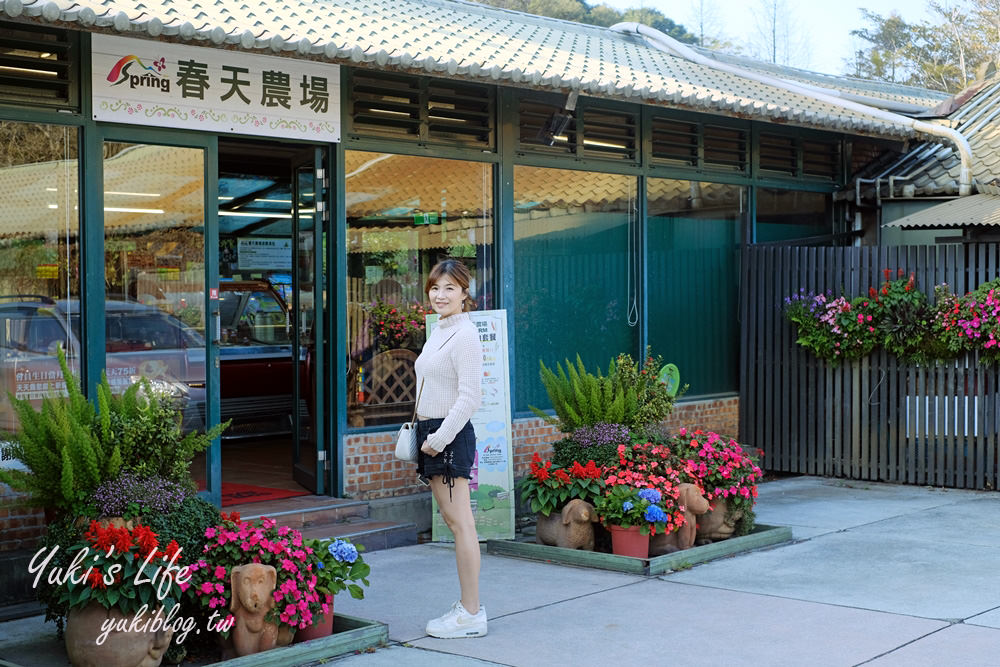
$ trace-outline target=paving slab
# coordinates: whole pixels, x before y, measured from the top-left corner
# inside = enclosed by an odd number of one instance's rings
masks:
[[[414,642],[415,647],[432,648],[509,665],[544,665],[605,666],[609,664],[739,665],[795,666],[856,665],[947,625],[937,621],[729,591],[723,591],[650,579],[641,583],[571,599],[561,603],[490,620],[490,634],[483,638],[464,640],[439,640],[427,638]]]
[[[981,497],[983,492],[900,485],[810,477],[798,477],[766,483],[759,486],[759,496],[756,511],[758,521],[765,524],[824,529],[830,531],[843,530],[910,513]]]
[[[871,534],[922,538],[957,547],[976,545],[996,548],[1000,546],[1000,494],[989,494],[968,500],[964,499],[952,503],[857,527],[852,532],[859,535]],[[929,526],[935,526],[933,534],[929,534]]]
[[[57,640],[55,623],[44,623],[44,614],[5,622],[0,625],[0,659],[27,666],[63,666],[69,664],[63,642]]]
[[[498,664],[479,659],[409,646],[392,645],[372,652],[346,656],[319,664],[332,665],[339,667],[398,667],[402,665],[409,667],[484,667]]]
[[[945,665],[960,665],[964,667],[996,667],[1000,662],[1000,630],[972,626],[965,624],[954,624],[899,648],[868,663],[874,667],[939,667]]]
[[[1000,569],[1000,549],[965,544],[959,548],[942,542],[895,537],[894,531],[886,530],[885,534],[851,531],[821,536],[804,542],[716,561],[686,571],[664,575],[664,579],[675,582],[765,594],[936,619],[964,619],[994,608],[1000,600],[1000,578],[990,575]]]
[[[366,589],[364,600],[355,600],[345,595],[337,595],[335,607],[338,612],[379,620],[388,624],[390,640],[409,641],[426,636],[424,630],[427,621],[444,613],[460,595],[453,549],[445,545],[425,544],[365,554],[365,560],[372,567],[371,586]],[[585,596],[595,592],[643,581],[645,577],[495,556],[482,555],[481,601],[486,607],[490,619],[554,603],[570,597]]]
[[[966,619],[967,624],[1000,629],[1000,607],[976,616]]]

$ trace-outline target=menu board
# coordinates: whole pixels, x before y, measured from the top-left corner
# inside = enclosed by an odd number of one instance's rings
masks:
[[[477,438],[477,452],[470,485],[472,504],[479,540],[513,538],[515,513],[513,483],[512,433],[506,310],[490,310],[469,312],[471,320],[478,330],[483,353],[483,376],[481,381],[482,403],[472,419]],[[445,524],[436,503],[432,504],[432,539],[436,541],[453,541],[453,536]],[[428,337],[437,324],[438,316],[434,314],[426,316]]]

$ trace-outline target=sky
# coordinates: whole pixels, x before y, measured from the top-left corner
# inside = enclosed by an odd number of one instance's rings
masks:
[[[896,11],[906,22],[917,22],[930,19],[924,0],[857,0],[825,2],[817,0],[784,0],[793,18],[808,52],[808,62],[794,62],[788,64],[815,71],[834,74],[846,73],[844,60],[865,43],[849,35],[850,31],[864,26],[858,7],[862,6],[884,16]],[[756,24],[753,11],[758,4],[757,0],[705,0],[706,14],[714,14],[723,34],[734,43],[743,44],[751,40],[756,32]],[[589,0],[588,4],[607,4],[619,10],[642,6],[658,10],[670,19],[682,24],[691,32],[695,32],[695,0]]]

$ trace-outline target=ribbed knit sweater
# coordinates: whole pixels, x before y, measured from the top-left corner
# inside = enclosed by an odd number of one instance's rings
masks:
[[[438,324],[425,343],[415,363],[416,378],[419,395],[417,410],[419,417],[445,419],[436,431],[428,435],[426,442],[430,447],[439,452],[452,442],[458,432],[478,409],[481,402],[482,350],[477,329],[467,313],[462,312],[439,320]]]

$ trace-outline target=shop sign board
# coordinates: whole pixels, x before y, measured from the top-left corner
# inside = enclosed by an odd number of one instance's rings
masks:
[[[266,238],[254,237],[252,238],[239,238],[237,246],[237,262],[239,270],[268,270],[289,271],[292,267],[292,255],[291,238]]]
[[[340,78],[338,65],[229,50],[94,34],[92,38],[92,107],[94,120],[195,130],[335,142],[340,141]]]
[[[469,316],[479,333],[483,357],[483,376],[481,381],[482,403],[472,419],[477,438],[477,451],[470,487],[474,515],[479,539],[514,539],[515,499],[513,484],[512,431],[506,310],[501,310],[472,311]],[[432,511],[432,538],[436,541],[453,541],[453,536],[445,524],[435,502]],[[428,336],[437,324],[438,315],[426,315]]]

